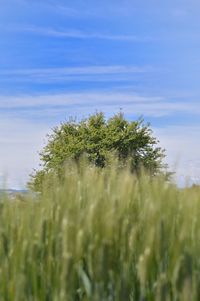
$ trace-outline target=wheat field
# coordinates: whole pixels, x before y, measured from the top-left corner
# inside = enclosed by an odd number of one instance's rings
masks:
[[[0,208],[0,301],[77,301],[81,300],[94,301],[139,301],[200,300],[200,193],[198,189],[180,190],[175,185],[167,183],[161,178],[153,179],[144,174],[139,179],[130,174],[128,169],[120,170],[114,167],[101,170],[86,166],[82,168],[70,166],[61,185],[57,179],[47,181],[42,194],[35,195],[19,196],[15,200],[11,200],[5,195],[1,197]]]

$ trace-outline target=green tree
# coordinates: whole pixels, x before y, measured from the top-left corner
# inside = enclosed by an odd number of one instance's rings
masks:
[[[46,174],[51,174],[62,175],[66,162],[70,159],[78,162],[83,155],[87,156],[88,161],[98,167],[105,167],[110,161],[112,154],[115,154],[122,166],[129,163],[133,172],[138,172],[142,166],[153,175],[158,174],[164,167],[162,161],[165,156],[164,150],[158,147],[158,140],[152,136],[152,131],[149,124],[145,124],[142,118],[131,122],[126,120],[121,112],[107,120],[103,113],[97,113],[79,122],[71,120],[54,128],[52,134],[48,136],[48,142],[40,154],[40,158],[42,162],[42,169],[36,172],[32,175],[29,185],[36,190],[40,190],[42,182]]]

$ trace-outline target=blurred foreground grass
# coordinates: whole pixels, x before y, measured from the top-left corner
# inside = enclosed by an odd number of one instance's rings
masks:
[[[197,189],[181,191],[174,186],[166,183],[160,178],[153,180],[144,175],[138,180],[126,170],[119,171],[115,168],[110,168],[100,171],[94,168],[85,167],[79,170],[73,165],[66,174],[64,184],[60,185],[56,179],[47,184],[42,195],[25,197],[15,201],[9,201],[6,196],[2,197],[0,205],[0,300],[5,301],[51,301],[74,301],[78,300],[103,301],[154,300],[158,301],[173,300],[200,300],[200,193]]]

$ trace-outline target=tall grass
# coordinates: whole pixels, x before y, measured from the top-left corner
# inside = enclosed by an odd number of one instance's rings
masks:
[[[168,184],[161,179],[152,179],[144,175],[138,180],[126,170],[119,171],[115,168],[111,168],[100,171],[94,168],[87,167],[80,169],[72,166],[66,174],[65,181],[61,186],[55,178],[53,183],[48,183],[42,195],[11,201],[5,196],[1,199],[0,212],[0,301],[30,301],[74,301],[78,300],[99,301],[154,300],[158,301],[179,300],[200,300],[200,194],[197,190],[193,191],[179,191],[175,186]]]

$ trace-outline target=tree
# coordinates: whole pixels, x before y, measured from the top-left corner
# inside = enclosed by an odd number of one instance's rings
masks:
[[[48,142],[40,154],[40,158],[42,162],[42,169],[34,173],[30,182],[30,186],[36,190],[40,190],[42,182],[46,174],[51,174],[62,175],[66,162],[70,159],[78,162],[83,155],[87,156],[88,161],[98,167],[104,168],[108,164],[111,156],[114,152],[117,158],[122,165],[129,163],[133,172],[138,172],[142,166],[153,175],[158,174],[163,169],[164,165],[162,161],[165,156],[164,150],[157,146],[159,141],[152,135],[152,131],[149,124],[144,124],[143,119],[130,122],[125,119],[122,113],[115,115],[107,121],[103,113],[97,113],[77,123],[76,120],[70,120],[53,129],[53,133],[48,136]]]

